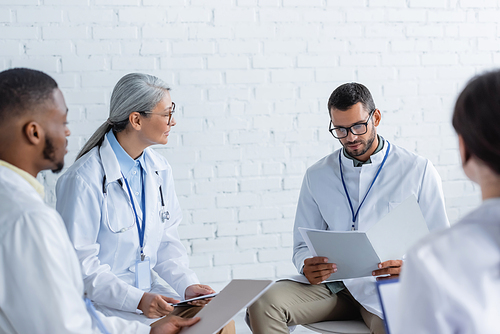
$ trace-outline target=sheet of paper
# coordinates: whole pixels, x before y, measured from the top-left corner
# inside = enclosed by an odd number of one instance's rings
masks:
[[[192,326],[181,330],[181,334],[212,334],[217,332],[224,326],[242,309],[250,305],[272,285],[275,281],[267,280],[248,280],[234,279],[211,301],[195,316],[202,318],[199,322]]]
[[[329,277],[328,281],[370,276],[372,275],[372,271],[376,269],[380,260],[364,232],[354,231],[345,232],[304,229],[317,256],[324,256],[328,258],[329,262],[337,264],[338,271]]]
[[[381,260],[382,261],[401,259],[408,249],[429,232],[427,225],[420,209],[416,197],[412,195],[409,197],[380,220],[366,232],[367,236]]]
[[[304,275],[298,274],[299,275],[288,276],[290,277],[278,279],[277,281],[289,280],[292,281],[305,284],[310,284],[310,283],[306,277]]]
[[[286,278],[282,278],[275,280],[277,281],[281,281],[288,280],[300,283],[306,284],[310,284],[310,283],[306,277],[303,275],[299,274],[297,275],[293,275]],[[331,280],[330,278],[326,280],[321,282],[322,283],[324,283],[338,280],[339,279],[335,279]]]
[[[429,232],[425,220],[415,197],[412,195],[384,217],[366,232],[356,231],[330,231],[298,228],[313,256],[326,256],[331,263],[336,263],[338,271],[330,276],[328,281],[370,276],[377,267],[378,263],[389,260],[401,259],[412,245]]]
[[[312,256],[314,257],[318,256],[316,253],[314,248],[311,242],[307,233],[308,230],[312,230],[310,229],[299,227],[299,231],[306,245],[311,253]]]

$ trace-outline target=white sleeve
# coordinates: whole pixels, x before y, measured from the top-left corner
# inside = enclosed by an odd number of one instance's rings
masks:
[[[67,228],[69,236],[72,241],[81,264],[86,293],[91,300],[111,308],[131,312],[135,312],[144,292],[118,278],[107,264],[101,264],[98,257],[100,246],[97,242],[100,226],[102,201],[92,190],[82,177],[75,173],[66,174],[59,178],[56,188],[57,200],[56,209],[61,215]]]
[[[293,262],[299,273],[302,273],[302,269],[304,264],[304,260],[312,256],[298,228],[301,227],[324,230],[327,230],[327,225],[323,218],[316,202],[313,197],[309,183],[308,173],[306,172],[303,181],[298,201],[295,219],[293,237]]]
[[[441,179],[435,168],[430,161],[427,161],[426,167],[422,179],[418,202],[429,229],[430,231],[445,228],[450,226],[446,212]]]
[[[401,284],[399,296],[399,313],[398,319],[395,324],[396,330],[395,334],[403,334],[407,333],[418,334],[438,333],[443,334],[450,334],[454,333],[459,328],[454,329],[450,326],[450,322],[446,315],[450,313],[448,299],[445,293],[446,290],[445,283],[449,278],[443,271],[438,259],[429,252],[419,249],[415,249],[409,252],[401,276]]]
[[[7,301],[8,307],[2,307],[0,311],[0,318],[5,317],[12,331],[19,333],[58,333],[65,334],[78,333],[85,334],[89,333],[96,334],[101,332],[92,326],[92,319],[88,312],[82,297],[82,288],[80,267],[62,222],[55,212],[47,212],[33,211],[24,214],[15,223],[11,224],[12,228],[5,234],[0,247],[0,269],[2,273],[2,282],[0,282],[0,291],[2,291],[2,299]],[[126,321],[121,319],[103,318],[106,327],[112,333],[148,333],[150,328],[137,322]]]
[[[107,317],[103,314],[97,311],[97,313],[109,333],[139,334],[143,334],[150,333],[151,327],[145,324],[141,323],[137,321],[131,321],[127,320],[114,316]]]
[[[177,229],[182,219],[182,213],[175,191],[172,173],[169,173],[167,181],[163,183],[164,194],[170,215],[170,220],[165,223],[161,242],[157,254],[157,262],[154,269],[183,299],[185,295],[185,289],[190,285],[199,283],[197,275],[189,267],[189,261],[186,250],[180,240]]]

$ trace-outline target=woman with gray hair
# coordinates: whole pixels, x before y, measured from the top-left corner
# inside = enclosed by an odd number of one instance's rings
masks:
[[[158,78],[147,74],[131,73],[120,79],[112,92],[109,117],[90,138],[78,155],[77,160],[58,181],[56,187],[57,201],[56,208],[63,218],[82,265],[86,293],[98,310],[106,314],[150,323],[167,314],[179,314],[179,308],[171,306],[181,300],[215,293],[209,286],[200,284],[196,275],[188,266],[188,257],[178,235],[177,228],[183,217],[175,192],[171,168],[166,159],[148,147],[155,144],[166,145],[172,127],[177,124],[174,118],[175,104],[171,99],[168,85]],[[175,290],[178,295],[160,283],[153,270]],[[204,306],[210,299],[191,302],[195,306]],[[188,316],[192,316],[199,308],[191,307]],[[225,333],[235,325],[231,323]]]

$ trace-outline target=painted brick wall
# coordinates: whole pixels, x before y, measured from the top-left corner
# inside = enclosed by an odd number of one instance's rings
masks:
[[[347,81],[360,81],[368,86],[384,116],[378,132],[391,141],[428,158],[435,164],[442,178],[449,217],[454,222],[479,203],[478,189],[465,179],[460,167],[455,135],[450,125],[452,106],[458,92],[472,75],[500,65],[500,0],[488,0],[135,0],[0,0],[0,69],[25,66],[47,71],[58,81],[67,99],[71,132],[67,165],[73,162],[78,150],[90,135],[107,117],[110,93],[117,80],[127,72],[138,71],[155,74],[171,84],[173,99],[179,107],[169,144],[156,149],[168,158],[174,170],[177,191],[184,213],[180,234],[201,280],[218,288],[233,278],[273,278],[295,273],[291,262],[292,228],[299,188],[306,168],[340,145],[328,133],[327,97],[335,87]],[[40,176],[47,188],[47,202],[55,204],[54,186],[58,176],[43,172]]]

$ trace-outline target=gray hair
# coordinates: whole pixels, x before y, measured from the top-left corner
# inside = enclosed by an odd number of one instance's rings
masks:
[[[115,86],[112,93],[110,103],[110,112],[109,117],[93,134],[81,150],[76,159],[77,160],[88,152],[93,148],[102,144],[105,135],[111,128],[115,132],[120,132],[124,130],[129,123],[129,115],[133,112],[139,112],[145,115],[148,112],[152,111],[170,89],[168,85],[160,79],[151,75],[139,73],[130,73],[121,78]]]

